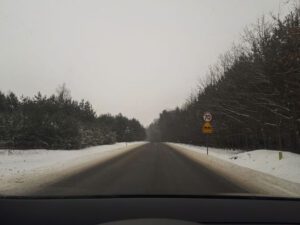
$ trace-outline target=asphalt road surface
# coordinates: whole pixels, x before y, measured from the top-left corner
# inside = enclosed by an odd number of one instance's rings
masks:
[[[89,168],[77,174],[60,181],[40,190],[36,195],[133,195],[175,195],[194,194],[198,195],[234,193],[246,193],[246,191],[217,174],[209,170],[202,165],[191,160],[178,151],[164,144],[158,143],[149,143],[126,152],[112,159],[105,162]]]

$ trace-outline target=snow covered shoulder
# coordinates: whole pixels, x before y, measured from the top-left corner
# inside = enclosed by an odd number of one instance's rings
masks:
[[[144,144],[146,142],[131,142],[127,144],[123,143],[119,143],[108,145],[97,146],[79,150],[47,150],[43,149],[37,150],[0,150],[0,195],[25,195],[35,191],[44,186],[77,172],[86,167],[100,162],[105,161],[122,153]]]
[[[216,171],[234,182],[238,182],[251,192],[255,192],[259,194],[282,195],[282,196],[300,194],[300,155],[294,153],[282,151],[281,160],[279,157],[280,151],[260,149],[252,151],[230,150],[213,148],[209,148],[209,156],[206,155],[206,147],[185,144],[173,143],[167,143],[168,145],[181,151],[192,159]]]

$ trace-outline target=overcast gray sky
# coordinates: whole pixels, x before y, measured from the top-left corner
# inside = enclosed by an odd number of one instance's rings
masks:
[[[205,75],[208,70],[209,65],[214,64],[220,54],[229,49],[233,41],[237,41],[245,26],[255,22],[264,13],[268,13],[272,11],[277,13],[280,5],[278,0],[241,0],[219,1],[209,0],[205,1],[197,0],[84,0],[80,1],[62,0],[51,1],[37,0],[0,0],[0,91],[5,92],[12,91],[19,95],[32,96],[39,91],[48,95],[54,93],[57,87],[65,82],[71,93],[73,98],[89,100],[98,114],[107,113],[116,114],[120,112],[130,118],[134,117],[141,121],[144,125],[148,125],[164,109],[170,109],[182,105],[196,86],[199,78]],[[282,0],[280,9],[284,11],[286,7]]]

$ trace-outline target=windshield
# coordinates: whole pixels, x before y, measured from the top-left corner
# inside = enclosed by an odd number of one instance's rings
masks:
[[[281,0],[210,1],[206,0],[130,0],[78,1],[72,0],[50,1],[30,0],[26,1],[0,0],[0,196],[92,196],[130,195],[215,196],[267,196],[300,198],[300,2]]]

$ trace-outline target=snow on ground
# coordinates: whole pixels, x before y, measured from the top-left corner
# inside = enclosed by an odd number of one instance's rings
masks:
[[[243,167],[246,167],[258,171],[272,175],[283,179],[297,183],[300,183],[300,154],[291,153],[291,152],[282,151],[283,155],[283,159],[279,160],[279,151],[273,150],[267,150],[263,149],[250,151],[233,150],[225,149],[209,148],[209,155],[225,160]],[[206,154],[206,147],[186,144],[168,143],[175,146],[182,147],[186,149],[200,153]]]
[[[18,186],[21,188],[27,183],[28,184],[34,177],[43,176],[53,176],[53,174],[58,173],[71,167],[77,166],[94,159],[107,157],[112,153],[116,154],[127,147],[130,148],[143,144],[145,142],[131,142],[129,143],[119,143],[108,145],[101,145],[78,150],[47,150],[43,149],[25,150],[0,150],[0,193],[6,193],[7,190],[12,189]]]

